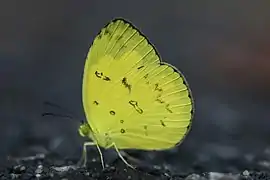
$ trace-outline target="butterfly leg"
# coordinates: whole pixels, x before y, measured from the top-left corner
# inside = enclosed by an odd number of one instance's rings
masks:
[[[119,156],[124,163],[129,167],[133,169],[135,169],[135,167],[128,163],[124,158],[121,153],[118,149],[116,145],[114,143],[113,145],[114,147]]]
[[[82,155],[78,163],[77,164],[78,167],[86,167],[87,159],[87,146],[92,146],[97,144],[93,142],[85,142],[83,145],[83,150]]]
[[[104,161],[102,153],[97,143],[96,145],[100,155],[101,165],[102,163],[102,168],[105,169]]]

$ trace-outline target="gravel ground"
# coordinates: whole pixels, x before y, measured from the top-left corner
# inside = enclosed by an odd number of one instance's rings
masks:
[[[265,180],[270,179],[270,173],[263,171],[252,171],[246,170],[240,173],[227,173],[211,172],[183,174],[170,174],[169,172],[157,167],[154,169],[140,169],[134,170],[130,168],[127,168],[125,164],[118,160],[103,170],[100,165],[100,162],[96,161],[89,162],[86,168],[75,168],[74,163],[76,161],[70,159],[62,160],[58,160],[52,157],[48,157],[42,154],[36,156],[17,159],[10,159],[5,162],[0,169],[0,180],[15,179],[20,179],[24,180],[33,179],[44,179],[63,180],[74,179],[81,180],[85,179],[92,180],[127,180],[161,180],[166,179],[175,180],[179,180],[183,179],[188,180],[239,180],[257,180],[255,179]]]

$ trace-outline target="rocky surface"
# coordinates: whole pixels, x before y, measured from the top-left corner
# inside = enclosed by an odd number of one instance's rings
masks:
[[[0,180],[17,179],[25,180],[32,179],[39,179],[66,180],[70,179],[83,180],[85,179],[90,180],[104,180],[102,179],[111,180],[180,180],[248,180],[255,180],[257,179],[262,180],[266,180],[270,179],[270,173],[265,171],[258,171],[246,170],[242,172],[236,173],[205,172],[199,173],[191,173],[187,174],[179,172],[179,174],[173,174],[159,167],[145,169],[139,168],[135,170],[127,167],[122,162],[117,160],[111,165],[102,170],[100,162],[96,161],[92,161],[88,163],[87,168],[76,168],[74,165],[74,160],[57,160],[51,157],[47,157],[43,154],[41,154],[36,156],[17,159],[10,159],[1,166],[0,171]]]

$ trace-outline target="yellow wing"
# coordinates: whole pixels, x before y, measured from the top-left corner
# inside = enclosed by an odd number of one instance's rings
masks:
[[[155,150],[171,148],[181,141],[187,133],[191,124],[193,106],[193,102],[190,91],[183,76],[176,68],[166,63],[162,63],[155,49],[145,37],[133,26],[125,20],[117,19],[109,23],[99,34],[95,39],[88,55],[85,66],[83,82],[83,103],[87,119],[93,132],[94,140],[101,146],[107,148],[115,144],[118,149],[132,149]]]

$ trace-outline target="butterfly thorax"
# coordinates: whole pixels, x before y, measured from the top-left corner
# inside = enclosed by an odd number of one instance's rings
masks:
[[[92,130],[88,123],[83,123],[85,124],[80,125],[79,130],[78,128],[79,134],[83,137],[88,137],[94,141],[95,143],[104,148],[110,148],[113,144],[112,140],[109,135],[108,133],[103,133],[105,134],[100,133],[96,130]]]

